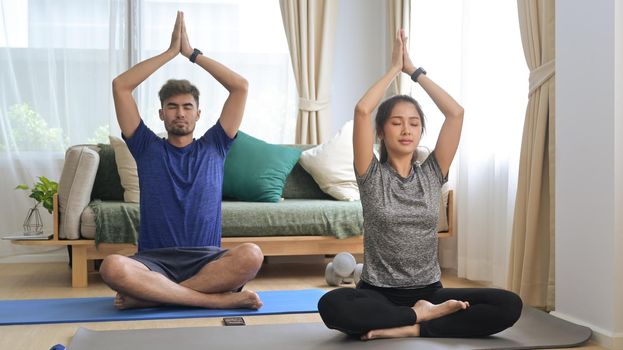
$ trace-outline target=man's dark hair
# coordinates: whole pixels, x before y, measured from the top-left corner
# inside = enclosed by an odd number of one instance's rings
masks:
[[[198,109],[199,103],[199,90],[187,80],[185,79],[178,80],[174,79],[170,79],[163,85],[159,92],[159,97],[161,102],[161,106],[163,107],[164,101],[169,98],[175,96],[183,94],[191,94],[196,102]]]

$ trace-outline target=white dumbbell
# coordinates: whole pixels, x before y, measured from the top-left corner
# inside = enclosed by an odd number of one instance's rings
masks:
[[[353,278],[354,279],[354,283],[356,284],[360,281],[363,268],[363,264],[360,263],[356,265]]]
[[[326,282],[331,286],[337,286],[343,283],[352,283],[350,282],[358,283],[363,266],[362,264],[357,264],[355,258],[349,253],[343,252],[336,255],[333,260],[326,266],[325,275]]]

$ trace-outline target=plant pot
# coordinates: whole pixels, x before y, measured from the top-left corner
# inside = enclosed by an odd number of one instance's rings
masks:
[[[34,207],[29,210],[23,224],[24,233],[39,234],[43,232],[43,224],[38,208]]]

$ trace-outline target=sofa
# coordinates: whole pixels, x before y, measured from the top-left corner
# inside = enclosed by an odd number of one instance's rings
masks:
[[[139,204],[124,201],[124,189],[115,158],[115,149],[109,144],[74,145],[67,150],[58,193],[54,200],[54,236],[48,241],[13,241],[17,244],[32,245],[65,246],[69,247],[73,287],[86,287],[88,283],[88,272],[93,269],[93,261],[114,253],[128,255],[136,253],[136,240],[140,225]],[[222,204],[222,247],[226,249],[245,242],[256,243],[266,256],[333,255],[340,252],[363,253],[363,219],[360,201],[336,201],[320,189],[313,177],[297,162],[287,176],[280,201],[274,202],[250,202],[224,198]],[[439,237],[453,236],[453,214],[448,208],[453,208],[453,191],[446,191],[444,197]],[[302,151],[315,147],[311,145],[287,145]]]

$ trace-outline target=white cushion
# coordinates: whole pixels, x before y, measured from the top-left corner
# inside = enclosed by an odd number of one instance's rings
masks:
[[[139,180],[137,172],[137,165],[125,142],[120,138],[113,136],[109,136],[110,143],[114,150],[115,158],[121,183],[124,190],[124,201],[127,202],[139,203],[140,196],[139,185]]]
[[[58,191],[60,216],[59,227],[59,237],[65,239],[80,239],[80,218],[84,209],[89,203],[94,181],[99,163],[99,154],[88,146],[82,145],[70,147],[66,152],[64,165],[59,183]]]
[[[356,181],[353,164],[354,160],[352,143],[353,131],[353,121],[349,120],[332,139],[320,145],[302,152],[299,162],[304,169],[310,174],[317,183],[322,191],[339,200],[347,200],[351,201],[360,199],[359,190]]]

